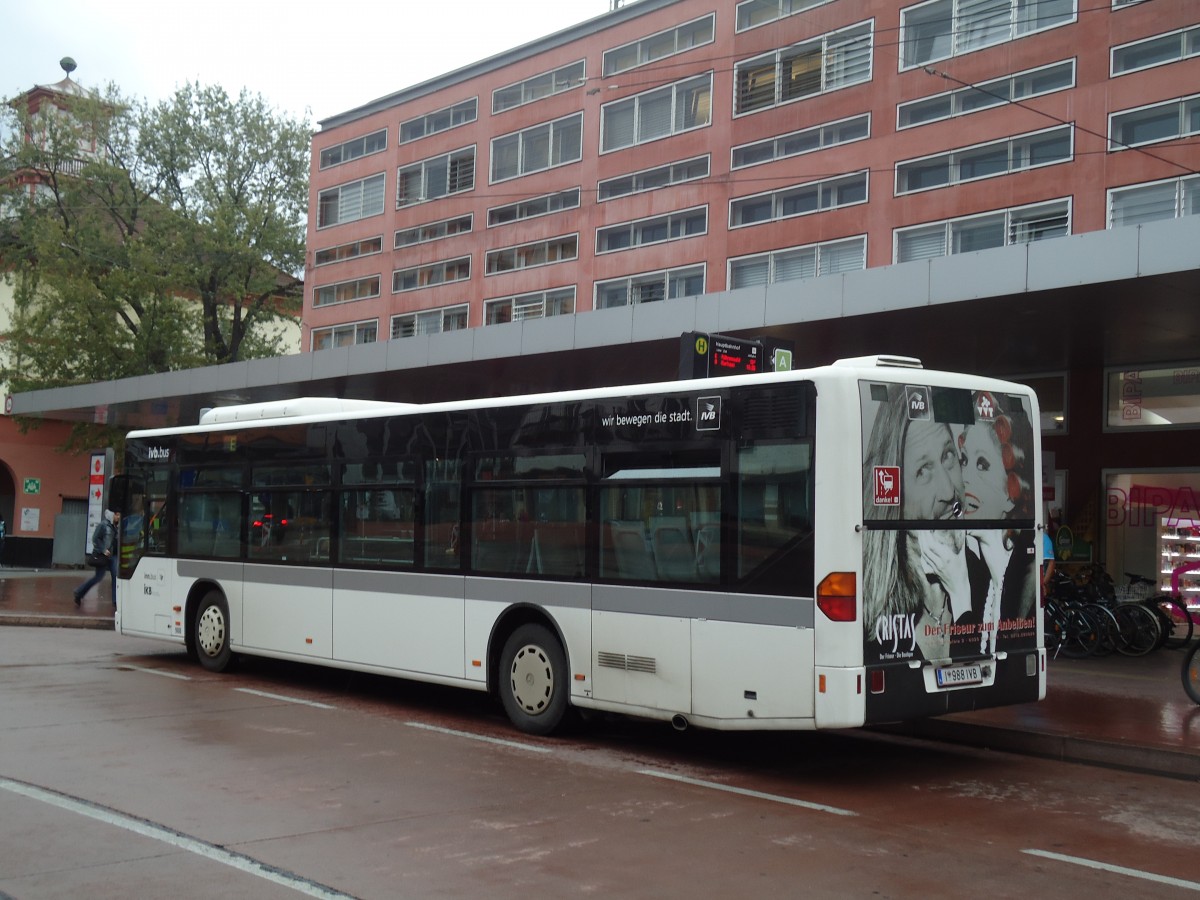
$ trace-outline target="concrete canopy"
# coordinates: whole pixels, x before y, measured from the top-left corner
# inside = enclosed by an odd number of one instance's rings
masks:
[[[12,414],[72,421],[100,421],[127,429],[195,423],[204,408],[307,396],[418,402],[674,379],[678,369],[680,335],[691,330],[754,337],[767,335],[794,343],[796,367],[823,364],[839,358],[881,353],[919,357],[927,367],[1010,377],[1113,366],[1143,366],[1200,359],[1200,215],[828,276],[632,306],[120,380],[17,394],[10,399]]]

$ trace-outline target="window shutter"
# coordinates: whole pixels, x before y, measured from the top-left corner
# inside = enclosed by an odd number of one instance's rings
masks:
[[[764,256],[732,263],[730,272],[731,288],[738,288],[767,285],[769,268],[768,259]]]
[[[817,251],[811,248],[778,252],[773,255],[774,269],[773,281],[779,282],[812,277],[816,275]]]
[[[926,228],[914,229],[899,233],[897,239],[897,262],[905,262],[938,257],[946,255],[946,224]]]
[[[819,256],[818,275],[828,275],[850,271],[861,270],[865,268],[865,237],[822,246],[818,248]]]
[[[605,151],[617,149],[633,145],[635,141],[634,123],[635,119],[635,108],[634,99],[630,100],[604,108],[603,135],[603,147]]]
[[[1116,226],[1133,225],[1175,217],[1177,181],[1165,183],[1112,193],[1111,225]]]

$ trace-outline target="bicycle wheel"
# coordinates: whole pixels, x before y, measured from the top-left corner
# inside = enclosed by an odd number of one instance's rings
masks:
[[[1099,644],[1099,627],[1094,619],[1087,614],[1082,607],[1070,607],[1064,612],[1061,651],[1066,657],[1079,659],[1093,655]]]
[[[1094,655],[1101,656],[1106,656],[1116,652],[1121,642],[1120,628],[1114,615],[1108,607],[1100,604],[1088,604],[1087,609],[1098,627],[1098,639]]]
[[[1179,649],[1187,646],[1193,635],[1194,625],[1188,609],[1184,603],[1172,596],[1164,594],[1151,597],[1144,602],[1158,613],[1164,632],[1162,645],[1169,649]]]
[[[1156,614],[1143,605],[1133,602],[1120,604],[1113,611],[1120,629],[1121,639],[1118,649],[1122,654],[1141,657],[1157,647],[1161,634],[1161,628]]]
[[[1197,644],[1185,655],[1181,673],[1184,690],[1193,701],[1200,705],[1200,644]]]

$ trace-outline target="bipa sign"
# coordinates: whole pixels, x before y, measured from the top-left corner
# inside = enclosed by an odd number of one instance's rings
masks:
[[[900,466],[875,466],[873,471],[874,501],[874,506],[898,506],[900,502]]]

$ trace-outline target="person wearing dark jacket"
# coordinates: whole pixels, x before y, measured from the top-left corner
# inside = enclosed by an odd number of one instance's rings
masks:
[[[105,565],[96,566],[92,577],[74,589],[73,595],[75,604],[80,605],[83,596],[94,586],[102,581],[106,571],[111,575],[113,608],[117,606],[116,591],[118,558],[117,553],[117,538],[120,516],[118,512],[106,511],[104,519],[96,526],[92,536],[92,553],[98,557],[102,557],[107,561]]]

